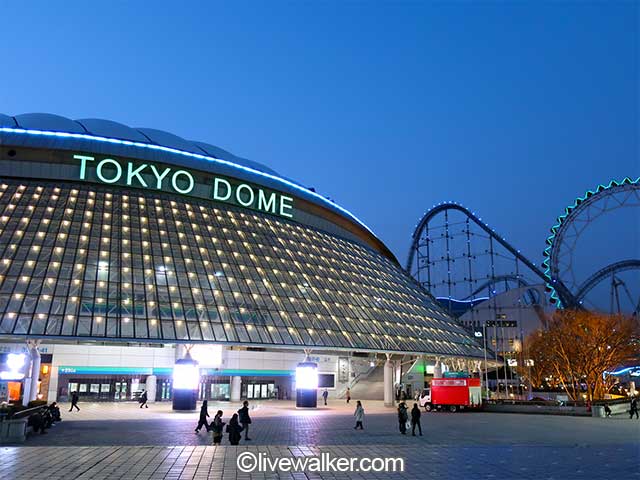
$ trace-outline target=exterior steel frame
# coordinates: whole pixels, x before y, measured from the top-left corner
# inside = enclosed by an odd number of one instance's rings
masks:
[[[446,215],[449,210],[456,210],[461,212],[489,235],[491,248],[493,251],[493,241],[497,242],[516,258],[524,264],[542,280],[547,283],[548,279],[544,272],[530,261],[493,229],[467,208],[457,203],[451,202],[446,202],[437,205],[430,210],[426,212],[417,225],[413,233],[409,253],[405,267],[407,273],[413,276],[413,267],[416,254],[418,250],[420,239],[423,232],[428,232],[429,222],[437,215],[443,211]],[[563,296],[568,300],[567,304],[575,306],[579,305],[574,297],[562,283],[558,281],[554,281],[555,290],[562,292]],[[467,225],[467,233],[469,232]]]

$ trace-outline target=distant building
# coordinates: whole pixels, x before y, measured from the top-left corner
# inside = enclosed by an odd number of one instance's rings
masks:
[[[486,346],[489,356],[497,356],[503,358],[507,364],[507,370],[499,369],[497,376],[502,382],[506,379],[507,384],[512,385],[520,384],[515,373],[515,367],[520,364],[525,364],[527,354],[523,350],[523,343],[527,336],[536,330],[545,326],[546,318],[555,308],[548,301],[544,284],[514,288],[481,301],[474,301],[473,305],[458,317],[459,321],[470,331],[483,347]],[[496,372],[490,370],[489,381],[491,387],[495,388]]]

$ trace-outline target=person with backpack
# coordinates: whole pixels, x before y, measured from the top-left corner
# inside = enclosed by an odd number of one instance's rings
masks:
[[[419,435],[422,436],[421,422],[420,421],[421,413],[420,408],[419,408],[417,403],[414,403],[414,405],[411,411],[412,436],[415,436],[415,432],[416,426],[418,427],[419,431]]]
[[[354,415],[356,423],[354,429],[358,429],[359,427],[362,431],[363,429],[363,424],[364,416],[365,412],[360,400],[358,400]]]
[[[232,418],[226,428],[226,430],[229,435],[229,441],[231,445],[238,445],[242,437],[241,433],[244,428],[239,424],[238,419],[238,414],[233,414]]]
[[[208,410],[208,404],[207,400],[204,400],[201,407],[200,412],[199,420],[196,428],[194,433],[199,433],[201,428],[204,426],[208,432],[209,430],[209,425],[206,419],[209,417]]]
[[[249,413],[249,407],[248,409],[249,401],[245,400],[242,408],[238,410],[238,418],[241,425],[242,423],[242,428],[245,432],[245,441],[251,441],[251,438],[248,438],[249,426],[252,422]]]
[[[222,420],[223,411],[218,410],[213,420],[210,425],[211,429],[213,432],[213,444],[220,444],[223,436],[223,428],[225,424]]]

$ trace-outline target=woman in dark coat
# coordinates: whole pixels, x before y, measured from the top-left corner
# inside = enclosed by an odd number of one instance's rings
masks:
[[[207,417],[209,417],[208,410],[207,411],[208,405],[208,404],[207,400],[204,400],[201,407],[199,419],[198,424],[195,430],[195,433],[199,433],[201,428],[204,426],[205,427],[208,432],[209,430],[209,425],[207,421]]]
[[[242,426],[242,427],[245,432],[245,441],[249,441],[252,439],[248,437],[249,433],[249,426],[252,422],[249,413],[249,407],[248,409],[249,402],[245,400],[242,408],[238,410],[238,416],[239,422]]]
[[[233,414],[232,418],[226,428],[226,430],[229,435],[229,441],[231,445],[238,445],[241,438],[241,433],[243,428],[238,422],[238,414]]]
[[[213,444],[220,444],[222,439],[223,433],[223,428],[225,424],[222,420],[223,411],[218,410],[212,422],[211,423],[210,427],[213,432]]]
[[[411,411],[411,419],[412,431],[412,435],[415,436],[415,431],[417,425],[419,431],[419,435],[422,436],[421,421],[420,423],[421,412],[419,408],[417,403],[414,403],[413,409]]]
[[[403,402],[399,404],[398,409],[398,413],[399,429],[402,435],[406,434],[406,423],[408,419],[407,407],[406,406],[404,402]]]

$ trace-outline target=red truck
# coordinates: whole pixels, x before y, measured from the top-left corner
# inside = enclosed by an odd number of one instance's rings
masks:
[[[452,412],[468,408],[480,408],[482,405],[481,382],[480,378],[433,378],[429,387],[424,389],[419,399],[419,404],[428,412],[434,409],[440,410],[447,409]]]

